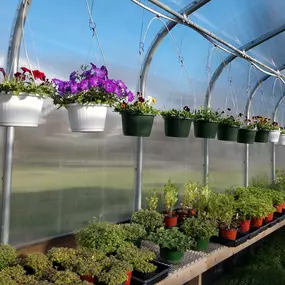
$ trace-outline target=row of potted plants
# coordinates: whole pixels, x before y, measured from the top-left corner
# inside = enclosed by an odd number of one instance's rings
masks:
[[[104,130],[108,107],[113,107],[115,112],[121,113],[123,134],[127,136],[137,136],[146,137],[150,136],[155,115],[161,115],[164,119],[165,136],[185,138],[189,136],[192,122],[194,122],[194,133],[196,137],[213,139],[217,136],[218,140],[235,141],[242,143],[265,142],[273,142],[285,145],[285,131],[269,119],[258,116],[249,119],[240,114],[236,117],[230,114],[231,110],[220,112],[202,108],[192,111],[186,106],[181,110],[174,109],[162,111],[157,110],[153,106],[156,102],[155,98],[151,97],[144,98],[142,94],[138,92],[136,98],[123,81],[109,78],[106,66],[96,67],[92,62],[90,66],[82,66],[79,71],[74,71],[69,75],[69,80],[65,81],[58,79],[48,80],[43,72],[22,67],[22,72],[17,72],[12,79],[8,78],[3,68],[0,69],[4,77],[0,85],[0,126],[37,126],[43,105],[43,99],[49,97],[53,99],[54,104],[60,108],[64,106],[68,112],[71,131],[78,132],[98,132]]]

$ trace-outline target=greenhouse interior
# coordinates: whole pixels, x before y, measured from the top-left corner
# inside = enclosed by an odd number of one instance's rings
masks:
[[[153,284],[168,285],[285,285],[285,99],[285,67],[283,46],[285,31],[285,0],[60,0],[2,0],[0,12],[0,120],[2,172],[0,266],[0,285],[74,285],[78,284],[123,285]]]

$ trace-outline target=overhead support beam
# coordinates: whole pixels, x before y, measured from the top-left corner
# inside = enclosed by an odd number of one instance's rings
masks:
[[[230,44],[207,30],[196,24],[187,18],[186,15],[181,15],[180,13],[173,10],[166,5],[157,0],[147,0],[150,2],[161,8],[174,16],[178,19],[182,21],[182,24],[187,26],[191,28],[200,34],[208,40],[211,41],[211,38],[212,39],[226,47],[237,54],[237,56],[238,56],[247,60],[255,64],[261,68],[263,68],[268,72],[269,72],[278,77],[284,77],[280,74],[279,70],[276,70],[248,55],[243,51]],[[221,48],[223,47],[218,46]]]
[[[205,100],[205,105],[209,105],[209,104],[211,100],[211,93],[217,80],[227,65],[231,63],[233,60],[237,58],[237,56],[235,55],[230,55],[219,65],[213,74],[211,79],[210,80],[206,93]],[[265,42],[285,31],[285,24],[278,28],[271,31],[251,41],[244,45],[239,48],[241,50],[248,51]]]
[[[146,90],[146,83],[147,77],[151,62],[155,53],[165,37],[178,23],[170,20],[162,28],[157,34],[151,44],[144,58],[141,68],[139,82],[139,88],[142,94],[145,96]],[[139,137],[137,138],[136,157],[135,180],[135,187],[134,200],[133,204],[134,206],[134,210],[136,211],[140,210],[141,206],[142,194],[142,183],[143,161],[143,138]],[[188,5],[179,12],[188,16],[212,0],[199,0],[192,3]]]

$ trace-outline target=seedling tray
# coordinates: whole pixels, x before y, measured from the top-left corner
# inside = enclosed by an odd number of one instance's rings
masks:
[[[242,233],[238,232],[237,237],[237,239],[235,241],[227,239],[217,236],[212,237],[210,240],[212,242],[217,243],[230,247],[236,247],[245,242],[248,240],[249,234],[247,233]]]
[[[152,277],[148,277],[148,279],[144,279],[142,275],[138,272],[134,271],[132,275],[131,281],[131,285],[139,285],[143,284],[148,285],[152,285],[156,284],[167,277],[171,266],[157,261],[153,261],[152,263],[157,266],[157,268]]]
[[[249,239],[250,239],[256,236],[263,231],[262,227],[256,228],[258,227],[251,227],[249,234]]]

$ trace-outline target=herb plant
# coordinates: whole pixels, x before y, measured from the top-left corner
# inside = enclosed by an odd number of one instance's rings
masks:
[[[164,219],[163,215],[156,211],[145,209],[140,210],[140,211],[133,213],[131,220],[132,223],[136,223],[142,225],[146,230],[148,234],[151,232],[152,232],[161,227],[163,227],[163,223]]]
[[[195,200],[197,199],[198,193],[201,186],[199,183],[191,181],[188,181],[188,182],[184,184],[184,194],[182,202],[182,206],[181,204],[183,210],[186,211],[193,208]]]
[[[181,232],[180,232],[178,228],[174,227],[170,229],[160,229],[156,232],[155,233],[151,233],[149,237],[149,240],[157,244],[162,248],[171,250],[176,251],[184,252],[191,249],[195,248],[196,244],[193,238],[187,236]]]
[[[137,240],[141,240],[143,238],[147,235],[147,233],[143,225],[134,223],[125,223],[127,224],[122,224],[122,226],[125,231],[126,240],[131,241]]]
[[[209,237],[215,236],[218,234],[217,225],[214,221],[208,219],[200,218],[195,218],[191,217],[193,218],[186,218],[183,223],[181,227],[181,228],[186,235],[191,237],[197,241],[200,240],[207,240],[211,238]]]
[[[165,209],[166,213],[167,213],[172,216],[173,208],[174,207],[178,200],[178,195],[179,189],[169,180],[167,184],[164,185],[164,201]]]
[[[16,250],[12,247],[10,245],[0,244],[0,270],[1,270],[7,267],[15,262],[17,256],[16,254]]]
[[[156,191],[154,190],[149,192],[147,197],[146,198],[148,209],[152,211],[156,211],[157,209],[159,199]]]

